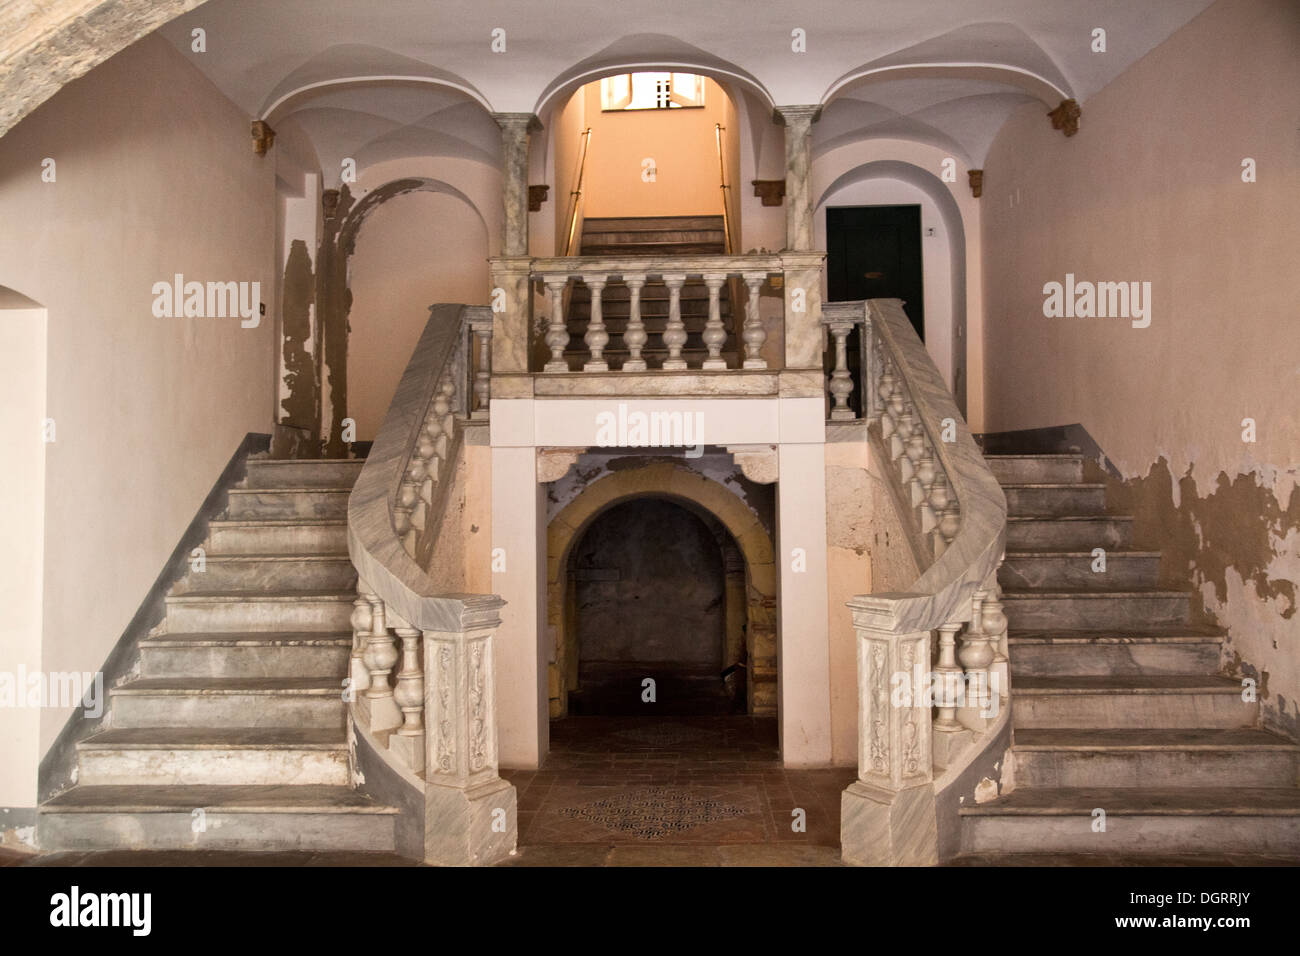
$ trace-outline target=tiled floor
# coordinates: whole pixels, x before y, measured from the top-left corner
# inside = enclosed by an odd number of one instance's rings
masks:
[[[787,771],[780,764],[774,720],[742,717],[572,717],[551,723],[551,751],[540,771],[504,771],[502,775],[515,784],[519,794],[519,843],[524,857],[555,856],[559,847],[586,846],[587,851],[568,850],[573,859],[617,858],[693,860],[701,865],[718,865],[745,855],[738,851],[722,852],[722,847],[769,847],[748,852],[754,860],[835,863],[838,857],[840,793],[856,777],[853,769]],[[654,848],[679,847],[668,854]]]

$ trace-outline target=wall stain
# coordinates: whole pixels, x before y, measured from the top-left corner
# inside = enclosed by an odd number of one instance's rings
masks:
[[[1292,490],[1285,508],[1253,472],[1230,478],[1221,471],[1210,494],[1201,495],[1191,469],[1177,481],[1181,505],[1174,506],[1172,471],[1163,456],[1152,465],[1145,478],[1109,482],[1108,499],[1112,510],[1134,515],[1134,540],[1159,547],[1162,552],[1161,583],[1185,585],[1189,571],[1198,583],[1210,583],[1220,604],[1228,601],[1227,569],[1234,569],[1244,581],[1251,582],[1261,600],[1270,602],[1279,597],[1286,601],[1280,617],[1289,621],[1297,612],[1296,582],[1268,576],[1268,565],[1281,554],[1280,543],[1291,531],[1300,530],[1300,485]]]
[[[314,301],[314,275],[305,240],[295,239],[291,244],[284,271],[282,312],[284,371],[283,385],[287,393],[280,403],[285,414],[281,423],[315,431],[320,416],[320,394],[313,357],[307,349],[307,342],[311,335],[311,306]]]

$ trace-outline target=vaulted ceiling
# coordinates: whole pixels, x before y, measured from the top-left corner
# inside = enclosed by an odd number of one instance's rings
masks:
[[[588,0],[521,3],[516,0],[210,0],[161,29],[162,34],[249,115],[275,121],[291,116],[315,141],[323,162],[347,154],[370,163],[417,153],[488,159],[496,154],[495,133],[485,112],[548,112],[584,82],[626,68],[683,67],[714,76],[757,101],[771,105],[826,104],[814,136],[817,149],[877,136],[920,140],[952,151],[977,166],[1009,112],[1036,99],[1050,107],[1069,97],[1085,104],[1091,95],[1207,6],[1211,0],[979,0],[811,0],[779,7],[746,0],[658,0],[651,4]],[[206,53],[191,51],[192,30],[206,32]],[[1106,52],[1093,52],[1093,30],[1106,30]],[[796,30],[805,32],[806,53],[792,50]],[[493,52],[493,31],[504,30],[504,52]]]

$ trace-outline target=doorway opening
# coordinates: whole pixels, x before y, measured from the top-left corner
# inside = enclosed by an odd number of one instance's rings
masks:
[[[595,518],[571,548],[567,567],[572,614],[569,715],[669,716],[746,714],[744,563],[736,543],[720,521],[665,498],[643,497],[616,504]]]

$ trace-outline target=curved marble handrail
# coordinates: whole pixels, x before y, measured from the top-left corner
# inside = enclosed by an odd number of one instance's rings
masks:
[[[880,629],[907,632],[928,631],[970,619],[974,593],[984,587],[1003,556],[1007,513],[1005,495],[976,444],[954,398],[897,299],[876,299],[866,301],[868,333],[893,360],[893,367],[927,437],[927,446],[948,482],[952,499],[960,509],[959,529],[940,555],[926,568],[908,592],[870,594],[871,603],[879,608],[883,600],[889,605],[889,621]],[[956,432],[951,442],[942,441],[945,422]],[[876,389],[877,381],[868,381],[867,389]]]
[[[360,579],[384,602],[388,610],[421,631],[457,631],[496,623],[503,600],[495,594],[437,593],[427,573],[405,548],[394,521],[403,482],[440,382],[457,359],[458,346],[465,340],[468,306],[442,304],[431,307],[429,319],[398,386],[386,416],[350,496],[348,507],[348,550]],[[454,443],[443,458],[454,461]],[[432,506],[429,512],[438,520],[440,509]],[[459,433],[448,438],[459,442]]]

